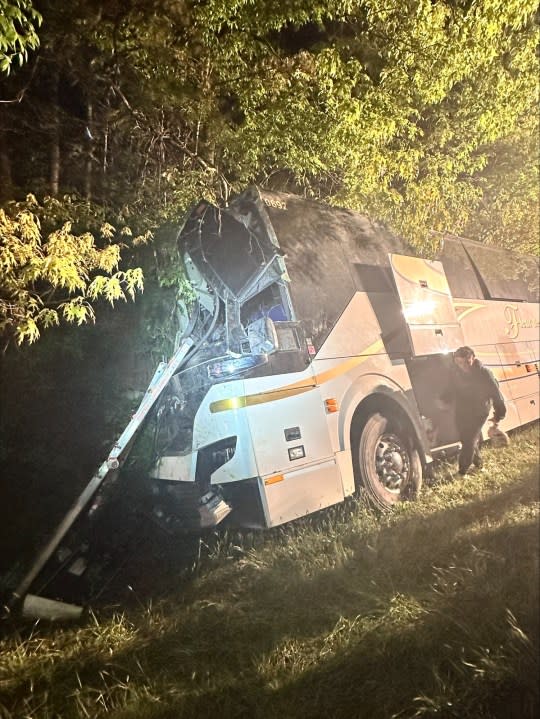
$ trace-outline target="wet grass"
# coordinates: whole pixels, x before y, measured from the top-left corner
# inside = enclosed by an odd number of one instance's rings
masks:
[[[77,626],[36,625],[1,641],[0,714],[1,719],[44,719],[81,717],[127,719],[182,719],[186,717],[327,718],[455,717],[461,719],[533,719],[539,715],[538,674],[539,626],[538,425],[515,433],[511,448],[485,451],[485,472],[474,477],[453,479],[454,466],[443,465],[419,502],[404,505],[391,514],[379,516],[358,500],[268,533],[242,535],[229,533],[215,537],[196,576],[178,594],[125,611],[93,613]]]

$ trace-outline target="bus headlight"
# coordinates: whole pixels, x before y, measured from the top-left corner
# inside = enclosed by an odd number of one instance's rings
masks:
[[[254,368],[262,365],[268,363],[268,355],[265,354],[249,355],[236,358],[230,358],[208,365],[208,374],[211,379],[220,379],[229,378],[248,371]]]

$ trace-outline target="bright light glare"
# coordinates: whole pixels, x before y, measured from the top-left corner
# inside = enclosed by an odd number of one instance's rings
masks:
[[[431,300],[422,300],[416,301],[407,306],[407,307],[403,312],[405,319],[410,320],[417,319],[433,313],[436,307],[436,301],[429,299]]]

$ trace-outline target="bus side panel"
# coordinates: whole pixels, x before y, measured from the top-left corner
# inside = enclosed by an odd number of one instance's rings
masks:
[[[404,395],[411,390],[411,383],[405,362],[402,358],[391,358],[386,350],[387,333],[397,334],[404,326],[403,319],[390,318],[401,323],[383,326],[384,322],[383,308],[392,313],[392,303],[389,293],[377,293],[357,292],[335,325],[313,362],[315,381],[320,385],[323,399],[332,398],[338,401],[339,412],[326,414],[333,449],[336,453],[350,447],[350,422],[356,408],[361,401],[381,387]],[[377,317],[372,304],[374,296],[380,304],[381,316]],[[409,349],[408,344],[399,348],[404,355]],[[415,405],[410,411],[417,414]]]
[[[520,398],[515,400],[515,405],[519,415],[520,423],[523,424],[533,421],[539,418],[540,414],[539,410],[540,408],[538,393]]]
[[[535,366],[535,360],[534,351],[532,343],[520,341],[518,342],[507,342],[503,344],[499,344],[497,347],[508,385],[510,396],[514,399],[518,399],[522,397],[537,393],[539,389],[539,377],[538,372]]]
[[[276,480],[275,476],[261,479],[261,489],[265,499],[268,526],[272,527],[303,516],[343,501],[344,497],[339,469],[334,459],[311,466],[306,466],[290,471],[285,472],[282,479]]]
[[[356,292],[335,324],[314,360],[314,372],[318,374],[317,366],[320,361],[336,359],[341,360],[352,357],[370,356],[377,354],[386,353],[382,338],[383,332],[367,292]],[[388,293],[379,293],[385,298]]]
[[[493,344],[485,344],[471,343],[477,357],[486,368],[490,369],[497,380],[505,401],[507,412],[505,419],[501,423],[501,429],[508,430],[518,426],[521,424],[518,411],[513,398],[510,386],[510,378],[505,368],[501,361],[501,357],[497,345]],[[482,316],[488,317],[491,309],[491,316],[496,315],[493,311],[493,307],[488,306],[484,309],[488,311]],[[500,326],[498,332],[492,328],[492,338],[497,339],[500,337]],[[484,437],[487,436],[487,430],[490,425],[486,423],[483,430]]]
[[[458,320],[462,325],[466,344],[472,346],[479,346],[485,344],[500,344],[526,341],[537,344],[540,324],[538,316],[538,305],[531,303],[522,303],[518,306],[505,301],[495,300],[475,300],[454,298],[454,303]]]
[[[515,303],[502,300],[481,300],[455,299],[454,303],[458,317],[463,327],[465,342],[472,347],[480,360],[493,371],[499,382],[501,391],[506,401],[507,415],[500,425],[503,430],[508,430],[539,418],[539,376],[538,337],[539,329],[538,306],[531,303]]]
[[[301,393],[276,399],[269,393],[268,400],[247,408],[248,419],[259,476],[265,476],[290,471],[301,466],[325,461],[334,458],[330,441],[323,402],[319,388],[312,385],[306,387]],[[301,447],[297,458],[291,459],[289,451],[295,447]],[[284,387],[283,394],[288,391]]]

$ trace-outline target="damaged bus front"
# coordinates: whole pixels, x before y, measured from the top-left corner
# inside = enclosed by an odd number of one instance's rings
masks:
[[[221,210],[203,201],[191,213],[179,237],[179,245],[193,293],[188,308],[182,307],[179,314],[184,320],[183,334],[191,337],[196,344],[185,366],[172,378],[159,403],[154,421],[154,454],[158,459],[150,473],[154,518],[169,529],[195,529],[216,525],[232,511],[235,524],[252,527],[265,527],[264,512],[258,488],[259,469],[251,440],[248,413],[241,411],[246,405],[246,382],[255,378],[305,370],[309,363],[308,348],[293,309],[285,262],[270,225],[264,222],[264,215],[253,201],[229,210]]]

